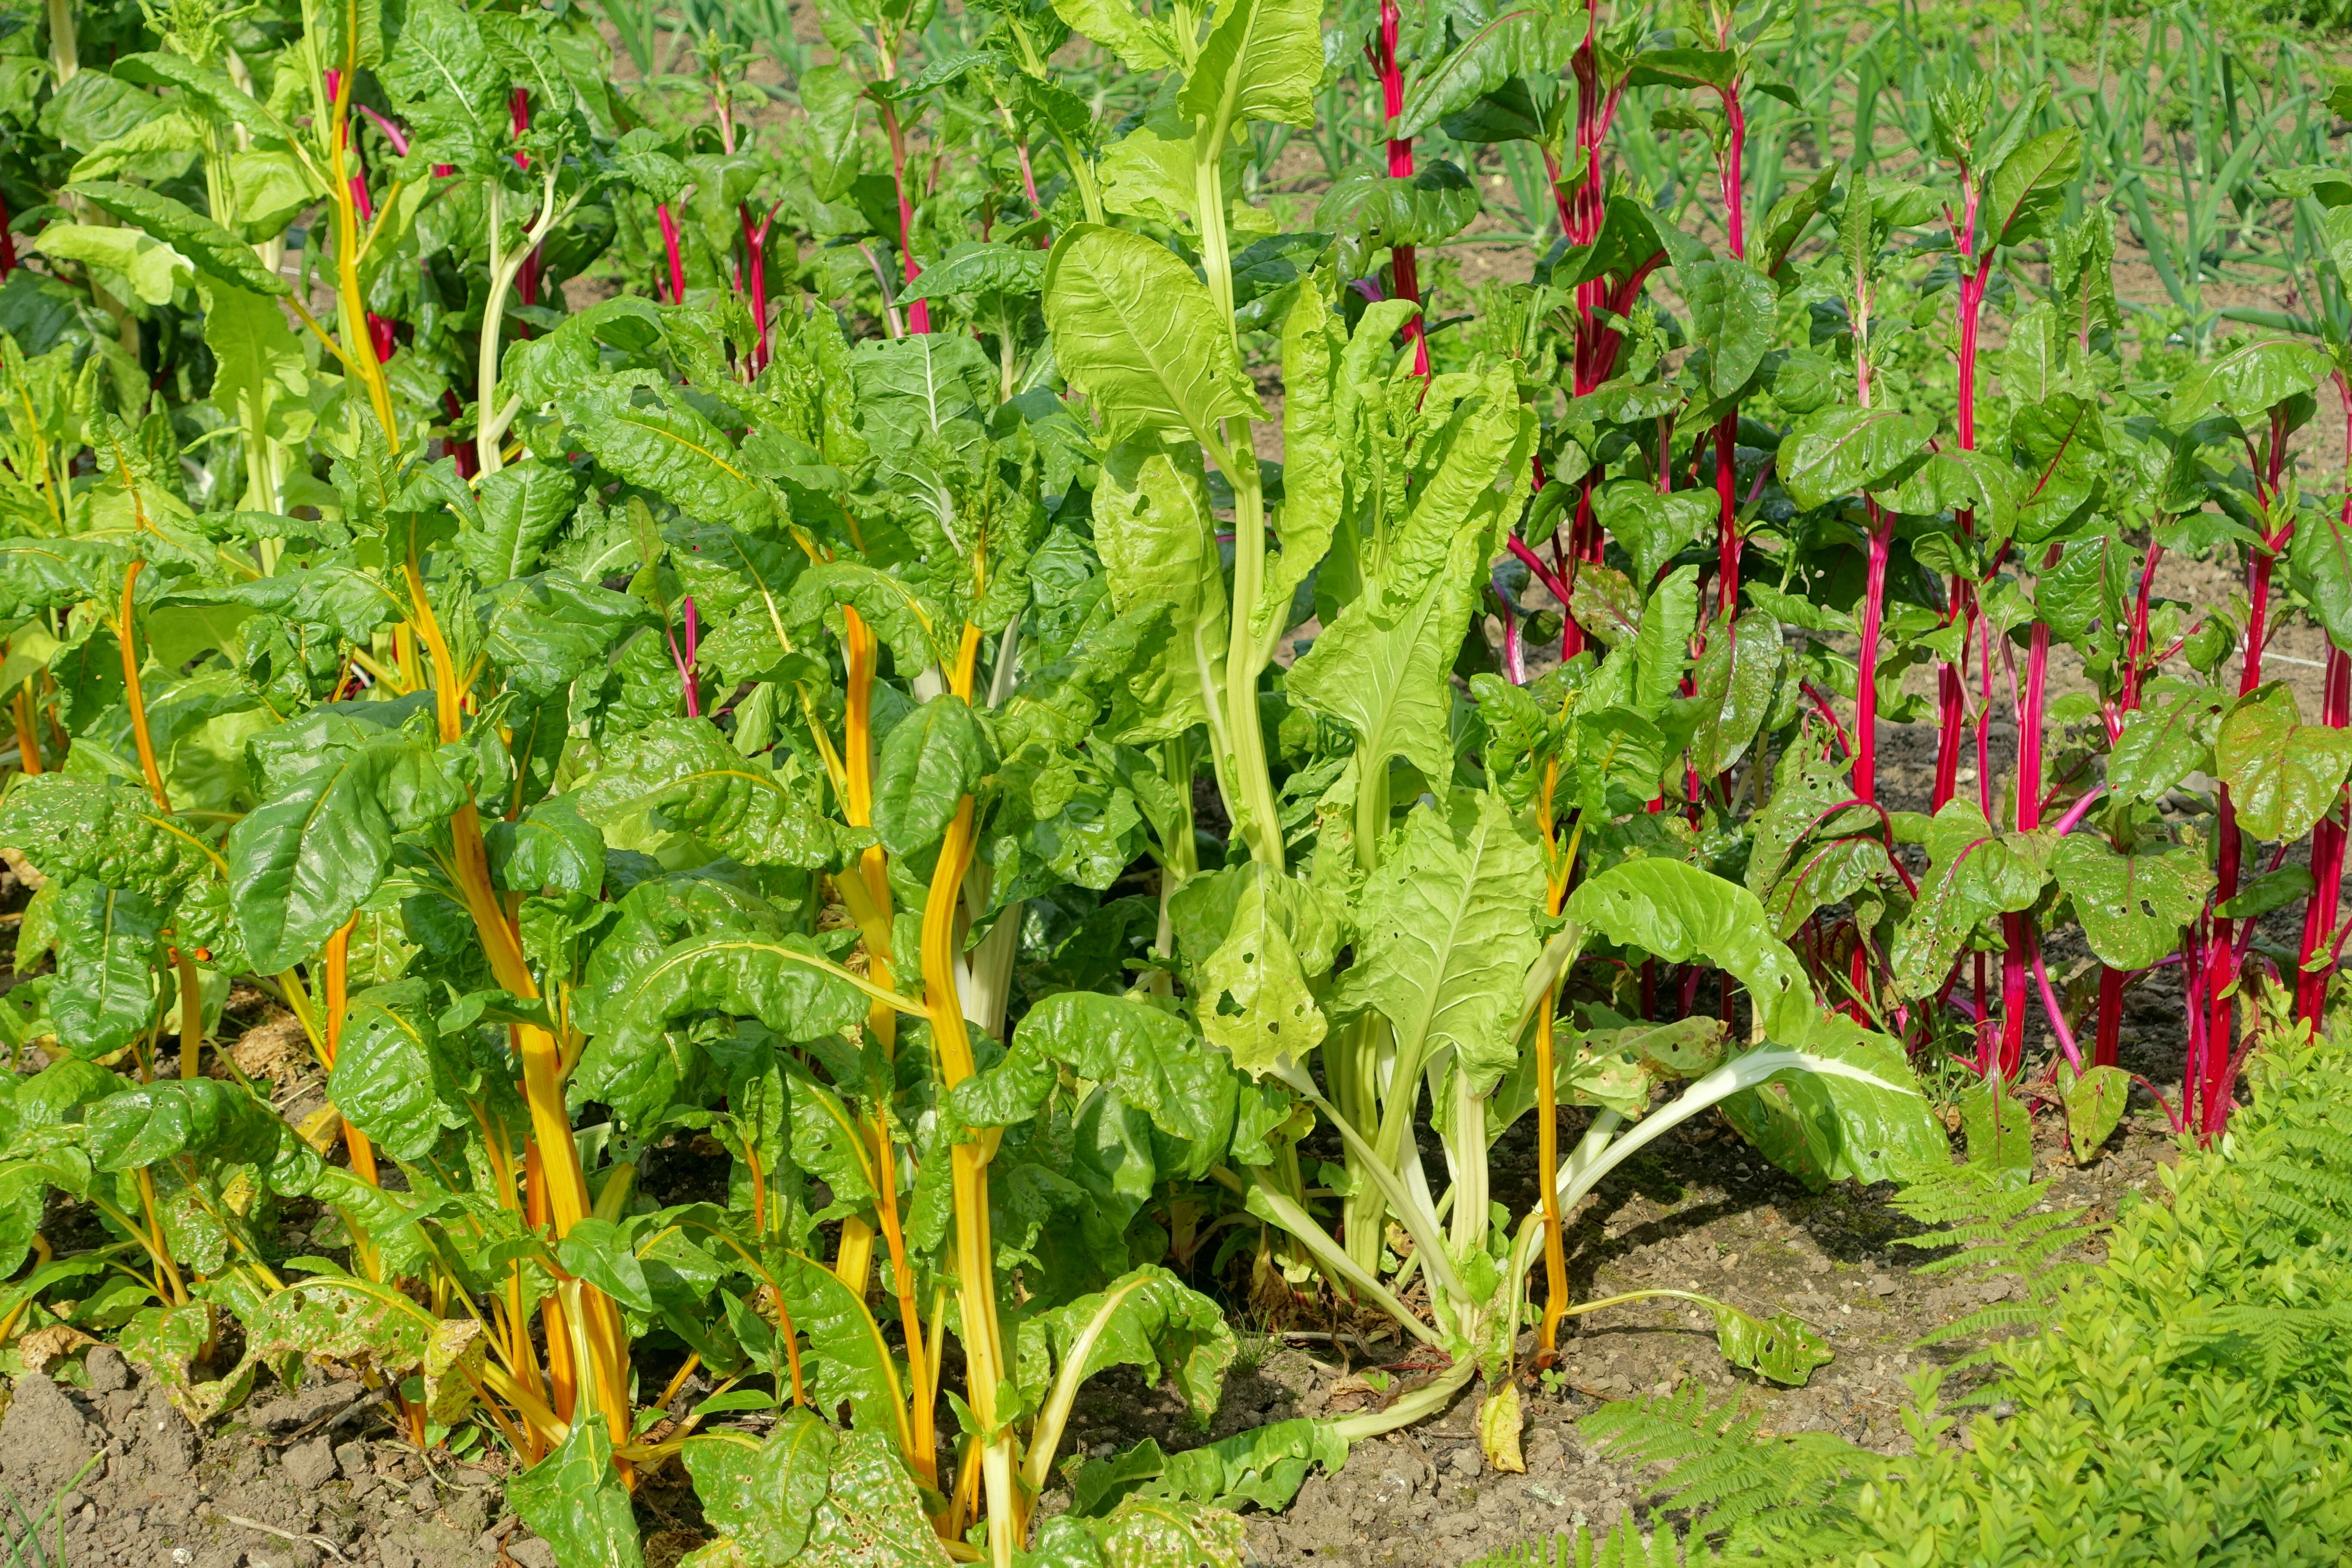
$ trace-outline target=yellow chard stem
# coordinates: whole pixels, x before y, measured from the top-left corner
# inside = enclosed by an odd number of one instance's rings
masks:
[[[552,1226],[558,1239],[591,1213],[591,1203],[564,1098],[562,1053],[553,1033],[533,1024],[511,1026],[522,1066],[524,1091]],[[502,901],[489,878],[478,807],[468,799],[451,817],[452,873],[498,984],[520,1000],[538,1000],[541,994]],[[615,1446],[629,1441],[632,1409],[626,1382],[627,1341],[613,1302],[600,1291],[583,1283],[579,1292],[582,1333],[593,1352],[587,1370]],[[415,628],[431,663],[439,740],[447,745],[463,736],[463,707],[454,662],[426,593],[418,559],[413,550],[404,566]]]
[[[401,447],[387,384],[367,328],[365,301],[359,274],[360,238],[355,202],[348,172],[347,151],[350,105],[357,68],[357,27],[355,17],[346,19],[346,56],[337,81],[327,137],[331,197],[334,205],[338,300],[344,345],[338,354],[359,376],[390,449],[396,454]]]
[[[980,1429],[981,1470],[988,1501],[990,1560],[1000,1568],[1009,1568],[1025,1532],[1013,1435],[1000,1414],[996,1393],[1007,1369],[995,1300],[987,1172],[996,1140],[984,1135],[954,1144],[950,1151],[959,1304],[967,1367],[967,1396]],[[946,1089],[951,1089],[977,1070],[954,974],[962,882],[972,860],[976,805],[966,795],[944,836],[925,904],[921,944],[922,971],[931,1033]],[[979,639],[978,627],[968,625],[950,676],[950,690],[969,700]]]

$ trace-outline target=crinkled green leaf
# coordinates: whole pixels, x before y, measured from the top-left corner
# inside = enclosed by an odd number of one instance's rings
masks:
[[[1182,262],[1160,244],[1130,231],[1083,224],[1066,229],[1050,253],[1043,304],[1059,367],[1074,387],[1088,395],[1116,437],[1140,430],[1184,429],[1204,443],[1216,443],[1219,420],[1264,418],[1264,409],[1238,358],[1229,324],[1219,321],[1208,290]],[[1234,14],[1245,19],[1255,7],[1244,3]]]
[[[1457,790],[1444,808],[1417,806],[1364,888],[1358,920],[1361,930],[1354,963],[1343,976],[1338,1000],[1343,1009],[1376,1008],[1393,1026],[1400,1063],[1419,1063],[1449,1049],[1474,1093],[1484,1093],[1517,1058],[1515,1034],[1524,976],[1541,948],[1536,927],[1543,913],[1545,882],[1539,849],[1523,825],[1492,794]]]

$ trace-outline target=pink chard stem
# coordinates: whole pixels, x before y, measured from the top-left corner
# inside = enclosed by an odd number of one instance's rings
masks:
[[[2307,902],[2296,979],[2295,1016],[2316,1028],[2324,1011],[2332,962],[2317,962],[2322,950],[2330,948],[2339,917],[2342,878],[2351,807],[2343,793],[2314,827],[2310,855],[2315,889]],[[2339,730],[2352,724],[2352,657],[2331,643],[2326,655],[2322,723]],[[2352,535],[2352,384],[2340,370],[2332,378],[2346,416],[2344,442],[2347,489],[2340,505],[2339,526]]]

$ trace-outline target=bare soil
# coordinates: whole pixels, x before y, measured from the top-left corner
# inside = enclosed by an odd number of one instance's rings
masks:
[[[1311,1478],[1290,1510],[1250,1520],[1250,1552],[1259,1564],[1453,1565],[1536,1533],[1651,1516],[1653,1479],[1598,1453],[1576,1425],[1601,1403],[1697,1382],[1766,1415],[1773,1431],[1827,1431],[1882,1450],[1902,1444],[1903,1375],[1953,1350],[1912,1348],[1929,1330],[2014,1292],[2012,1280],[1921,1278],[1917,1266],[1937,1254],[1894,1245],[1918,1228],[1886,1204],[1887,1190],[1845,1184],[1814,1194],[1755,1157],[1726,1125],[1706,1119],[1662,1139],[1568,1216],[1570,1283],[1580,1300],[1654,1286],[1696,1290],[1759,1312],[1790,1310],[1826,1337],[1837,1358],[1801,1389],[1776,1388],[1724,1365],[1708,1323],[1684,1307],[1641,1303],[1568,1320],[1559,1387],[1527,1380],[1526,1475],[1486,1471],[1472,1430],[1476,1388],[1440,1418],[1358,1447],[1339,1472]],[[73,1568],[311,1568],[338,1562],[370,1568],[551,1568],[553,1556],[505,1510],[501,1459],[420,1455],[401,1439],[359,1384],[310,1375],[301,1389],[266,1385],[247,1406],[199,1432],[110,1346],[95,1344],[16,1380],[0,1427],[0,1485],[52,1541],[60,1517]],[[1277,1420],[1363,1410],[1427,1373],[1370,1325],[1250,1334],[1210,1432],[1192,1430],[1173,1397],[1127,1374],[1097,1380],[1084,1395],[1063,1458],[1106,1454],[1150,1436],[1171,1451]],[[2132,1116],[2092,1165],[2074,1168],[2053,1118],[2043,1117],[2036,1159],[2056,1205],[2111,1219],[2126,1192],[2161,1193],[2156,1169],[2173,1157],[2160,1116]],[[673,1466],[641,1489],[638,1510],[653,1568],[664,1568],[707,1538],[694,1498]],[[1535,1163],[1525,1129],[1498,1150],[1497,1200],[1531,1203]],[[2127,1061],[2158,1046],[2144,1028],[2126,1046]]]

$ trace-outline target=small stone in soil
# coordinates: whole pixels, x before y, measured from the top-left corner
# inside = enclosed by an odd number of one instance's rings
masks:
[[[302,1492],[312,1492],[334,1478],[338,1468],[337,1457],[329,1440],[320,1437],[289,1450],[284,1457],[283,1468],[288,1482]]]

